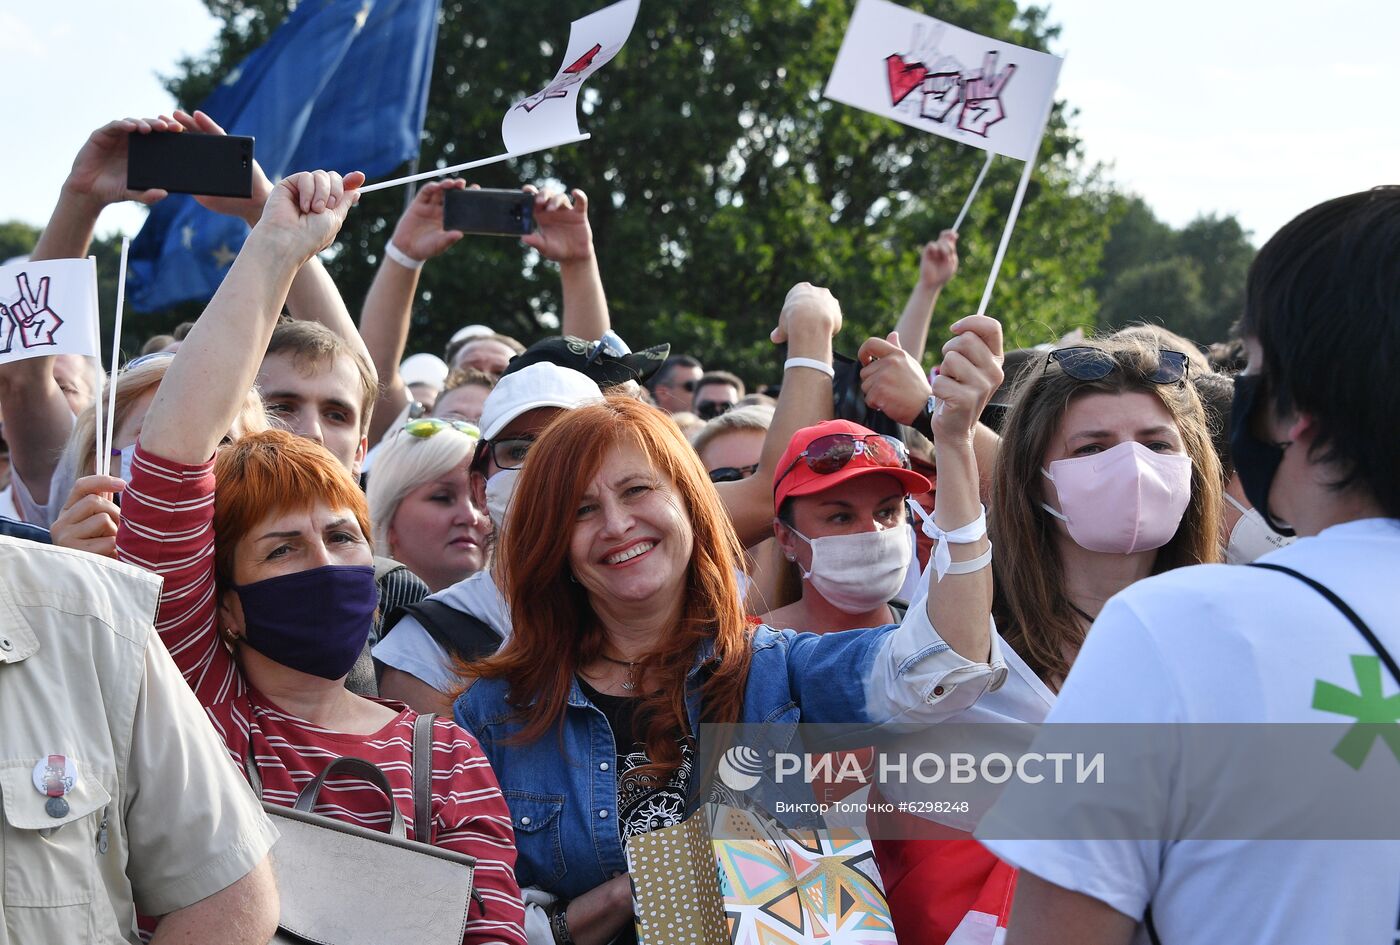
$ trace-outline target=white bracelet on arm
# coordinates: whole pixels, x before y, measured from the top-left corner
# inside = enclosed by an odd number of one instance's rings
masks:
[[[412,270],[418,270],[423,267],[425,260],[416,259],[399,250],[390,240],[385,247],[385,255],[392,261],[405,268]]]
[[[925,535],[937,542],[933,557],[936,575],[939,581],[947,574],[964,574],[974,572],[989,565],[992,559],[990,546],[982,555],[968,561],[953,563],[948,545],[953,544],[972,544],[987,535],[985,507],[981,507],[978,518],[964,526],[946,531],[939,528],[931,516],[915,503],[914,507],[923,520],[922,529]]]
[[[825,362],[816,359],[801,357],[791,357],[784,362],[784,371],[793,368],[804,367],[819,371],[834,379],[834,368]]]

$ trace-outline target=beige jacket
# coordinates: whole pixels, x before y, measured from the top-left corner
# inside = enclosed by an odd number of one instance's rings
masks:
[[[183,908],[234,883],[263,859],[277,836],[152,627],[161,579],[136,568],[78,552],[0,537],[0,903],[0,944],[137,942],[136,910],[155,916]],[[72,761],[76,777],[58,805],[35,786],[35,767],[56,754]]]

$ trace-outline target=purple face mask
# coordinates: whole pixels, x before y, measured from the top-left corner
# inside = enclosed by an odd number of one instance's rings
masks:
[[[366,643],[379,596],[373,566],[333,566],[332,564],[234,587],[242,605],[248,646],[272,660],[294,670],[329,679],[338,679],[348,674]]]
[[[1066,523],[1071,539],[1090,551],[1125,554],[1159,548],[1172,540],[1191,497],[1191,459],[1185,455],[1157,453],[1133,440],[1096,454],[1053,462],[1042,474],[1052,481],[1061,506],[1059,511],[1044,503],[1043,508]]]

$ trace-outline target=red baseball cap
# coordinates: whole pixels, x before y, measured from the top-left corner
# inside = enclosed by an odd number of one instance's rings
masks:
[[[831,434],[848,434],[856,437],[877,436],[871,430],[848,420],[829,420],[800,430],[792,438],[777,467],[774,488],[775,510],[788,498],[824,492],[861,476],[882,474],[895,477],[910,495],[928,492],[934,487],[925,476],[906,468],[879,464],[865,451],[854,452],[844,466],[833,472],[824,474],[815,471],[800,457],[815,440]]]

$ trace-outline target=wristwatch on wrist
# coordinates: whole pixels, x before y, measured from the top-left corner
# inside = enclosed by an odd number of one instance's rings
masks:
[[[937,397],[930,395],[924,407],[909,425],[920,433],[929,438],[933,439],[931,424],[934,411],[937,405]]]
[[[567,912],[568,900],[559,899],[549,909],[550,929],[556,945],[575,945],[568,925]]]

